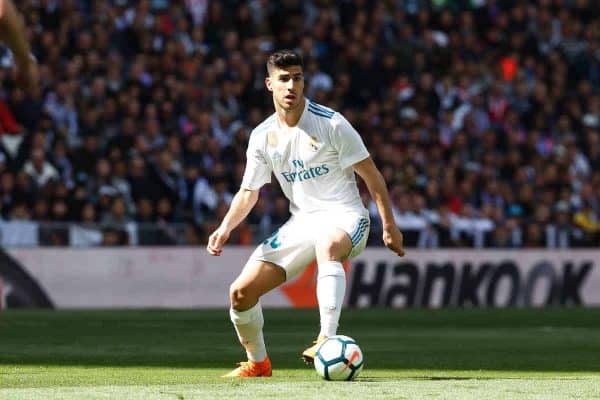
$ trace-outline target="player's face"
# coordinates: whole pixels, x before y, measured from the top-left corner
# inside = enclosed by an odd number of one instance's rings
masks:
[[[266,80],[267,87],[273,94],[274,100],[279,106],[285,110],[293,110],[301,104],[302,100],[304,85],[304,78],[302,68],[299,66],[292,66],[284,69],[273,68]]]

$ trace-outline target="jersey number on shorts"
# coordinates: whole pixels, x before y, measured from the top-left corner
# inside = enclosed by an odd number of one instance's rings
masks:
[[[270,244],[271,248],[275,249],[281,246],[281,242],[279,241],[277,236],[278,232],[278,230],[277,230],[271,234],[268,238],[263,241],[263,245]]]

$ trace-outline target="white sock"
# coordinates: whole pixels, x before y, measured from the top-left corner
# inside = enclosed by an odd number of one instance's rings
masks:
[[[230,316],[238,336],[240,342],[245,349],[247,354],[248,360],[253,361],[262,361],[267,357],[262,328],[263,330],[264,320],[261,307],[260,302],[250,309],[243,311],[238,311],[230,308]]]
[[[328,337],[336,334],[339,323],[340,315],[345,293],[346,285],[345,272],[341,263],[336,261],[327,261],[318,265],[317,296],[319,305],[321,329],[320,334]]]

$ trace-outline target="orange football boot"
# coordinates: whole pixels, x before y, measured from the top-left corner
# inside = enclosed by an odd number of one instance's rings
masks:
[[[232,371],[222,376],[224,378],[239,378],[262,377],[272,377],[272,369],[270,360],[267,356],[263,361],[258,362],[254,361],[246,361],[238,363],[238,367]]]
[[[313,340],[313,345],[306,349],[302,354],[302,356],[304,360],[307,364],[312,364],[314,361],[314,359],[318,350],[320,346],[328,337],[323,335],[320,335],[314,342]]]

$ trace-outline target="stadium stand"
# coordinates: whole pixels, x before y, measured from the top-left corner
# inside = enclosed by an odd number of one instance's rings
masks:
[[[333,1],[321,0],[247,1],[167,0],[22,0],[18,6],[26,19],[27,33],[40,66],[41,87],[27,93],[15,84],[10,52],[0,53],[0,182],[1,242],[5,245],[149,245],[200,244],[222,218],[243,174],[249,131],[273,110],[264,86],[266,56],[274,49],[294,48],[305,57],[306,91],[308,98],[343,112],[363,137],[390,188],[396,219],[409,247],[483,247],[506,248],[535,247],[587,247],[600,245],[600,25],[593,0],[486,1],[478,0]],[[230,243],[255,244],[288,218],[287,203],[276,185],[269,185],[247,221],[236,232]],[[372,212],[371,245],[381,245],[375,208],[363,187],[365,203]]]

